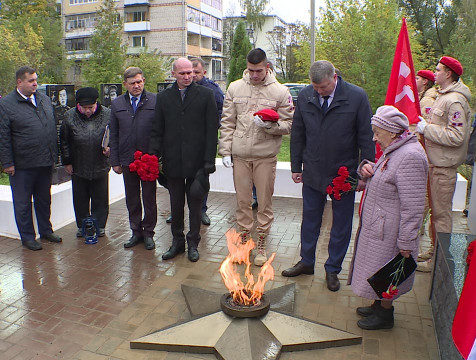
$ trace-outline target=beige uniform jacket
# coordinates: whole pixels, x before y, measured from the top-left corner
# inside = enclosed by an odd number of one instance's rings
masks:
[[[427,125],[424,130],[425,144],[428,157],[431,165],[438,167],[456,167],[463,163],[467,153],[468,143],[471,130],[471,111],[469,105],[471,96],[469,88],[460,79],[443,90],[438,90],[438,96],[434,103],[430,112],[430,118]]]
[[[219,154],[223,156],[234,156],[249,161],[276,156],[281,148],[282,135],[290,134],[294,109],[291,95],[287,87],[278,82],[270,69],[262,85],[252,85],[250,81],[248,71],[245,70],[241,79],[231,83],[226,93],[223,109],[220,132],[219,149]],[[271,128],[267,129],[256,125],[253,120],[253,113],[266,108],[272,109],[278,112],[279,116],[278,122],[272,123]]]
[[[428,120],[430,116],[430,112],[434,102],[437,97],[438,94],[436,88],[432,87],[431,87],[422,94],[421,93],[420,99],[420,103],[421,113],[422,117],[426,120]]]

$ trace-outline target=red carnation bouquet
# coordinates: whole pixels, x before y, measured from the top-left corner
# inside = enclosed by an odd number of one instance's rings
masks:
[[[144,154],[140,151],[136,151],[134,154],[134,161],[128,165],[131,172],[137,172],[142,181],[154,181],[158,179],[159,175],[159,163],[158,159],[156,155]]]
[[[326,192],[336,200],[340,200],[343,193],[356,190],[358,184],[358,180],[351,177],[348,170],[346,166],[341,166],[338,171],[338,176],[333,179],[332,184],[327,187]]]

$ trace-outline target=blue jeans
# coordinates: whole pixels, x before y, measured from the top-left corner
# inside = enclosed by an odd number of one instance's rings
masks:
[[[326,272],[339,273],[343,267],[341,266],[349,245],[352,231],[352,225],[354,208],[355,192],[349,192],[342,195],[341,200],[332,200],[332,207],[333,219],[328,249],[329,256],[325,264],[325,268]],[[324,208],[327,201],[327,194],[323,193],[303,184],[302,192],[303,202],[303,212],[301,230],[301,251],[302,263],[313,267],[315,263],[315,256],[317,243],[320,233]]]

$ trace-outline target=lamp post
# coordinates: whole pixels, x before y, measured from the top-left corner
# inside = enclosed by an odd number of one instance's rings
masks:
[[[310,62],[312,65],[315,61],[315,0],[310,0],[311,12],[311,44],[310,53],[311,51],[310,58]]]

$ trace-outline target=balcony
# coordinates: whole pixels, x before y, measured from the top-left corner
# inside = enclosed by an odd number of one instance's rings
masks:
[[[124,5],[125,7],[129,6],[144,5],[149,5],[149,0],[124,0]]]
[[[148,48],[144,47],[138,46],[136,47],[128,47],[127,50],[127,54],[130,55],[138,55],[144,52]]]
[[[133,32],[146,31],[150,31],[150,21],[141,21],[139,22],[132,22],[124,23],[124,31],[127,32]]]

